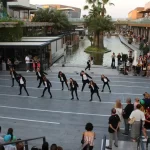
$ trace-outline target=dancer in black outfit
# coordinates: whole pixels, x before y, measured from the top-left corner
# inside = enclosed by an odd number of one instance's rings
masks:
[[[41,97],[44,97],[45,92],[47,89],[50,95],[50,98],[52,98],[52,95],[50,89],[52,86],[51,82],[44,76],[43,79],[44,84],[45,88],[44,87],[43,93]]]
[[[39,69],[41,68],[37,68],[37,73],[36,71],[37,79],[38,80],[40,80],[39,84],[37,88],[41,88],[40,87],[43,81],[43,77],[48,74],[43,71]]]
[[[62,91],[64,88],[64,81],[68,89],[69,91],[69,89],[66,76],[65,75],[65,74],[60,71],[59,70],[58,77],[59,78],[62,85]]]
[[[77,92],[77,88],[79,87],[76,81],[71,78],[70,79],[70,89],[72,97],[71,100],[75,99],[74,98],[74,96],[73,92],[75,91],[76,96],[77,100],[79,100]]]
[[[87,62],[87,68],[86,66],[85,70],[89,69],[90,71],[91,65],[91,61],[89,59]]]
[[[15,68],[10,68],[10,73],[12,80],[12,86],[11,87],[15,86],[14,85],[14,80],[16,80],[18,84],[19,82],[17,80],[17,75],[18,75],[14,69]]]
[[[80,76],[82,76],[82,80],[83,84],[81,92],[82,91],[83,91],[84,88],[87,83],[89,84],[89,79],[88,78],[92,79],[92,77],[91,77],[86,73],[83,71],[81,71]]]
[[[29,95],[29,94],[26,88],[26,80],[20,73],[17,78],[19,79],[17,79],[20,87],[20,94],[19,95],[23,94],[22,93],[22,87],[23,87],[27,94],[28,97]]]
[[[101,92],[104,92],[104,88],[106,84],[107,85],[109,89],[110,94],[111,92],[111,90],[109,84],[110,80],[105,76],[103,75],[102,74],[101,79],[103,82],[103,87]]]
[[[99,89],[99,88],[96,83],[95,84],[92,80],[91,82],[90,80],[89,87],[91,91],[91,97],[90,101],[94,100],[93,99],[93,94],[96,93],[97,93],[97,95],[99,99],[100,102],[101,100],[98,89]]]

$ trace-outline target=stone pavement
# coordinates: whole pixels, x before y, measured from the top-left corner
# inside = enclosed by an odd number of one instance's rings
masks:
[[[90,97],[90,93],[87,84],[83,93],[81,90],[82,83],[81,78],[75,71],[79,72],[84,68],[74,67],[52,67],[52,72],[48,71],[48,77],[52,83],[52,89],[53,99],[49,99],[48,93],[45,93],[45,97],[43,98],[40,97],[42,93],[43,87],[37,89],[38,83],[36,79],[35,73],[29,72],[31,73],[21,72],[25,77],[27,81],[27,88],[29,92],[30,96],[28,98],[23,90],[23,96],[18,96],[19,90],[17,83],[15,83],[15,87],[11,88],[11,82],[9,72],[0,72],[0,124],[2,127],[2,132],[5,133],[10,126],[14,129],[14,135],[18,138],[24,139],[36,137],[41,136],[45,136],[49,144],[56,143],[64,148],[64,150],[79,150],[82,133],[84,130],[86,122],[92,122],[94,126],[94,130],[96,133],[95,147],[94,150],[100,150],[101,144],[102,139],[104,134],[108,135],[108,118],[110,115],[110,111],[114,104],[117,98],[121,99],[122,103],[125,105],[126,98],[131,97],[133,102],[135,97],[143,98],[142,94],[147,91],[148,93],[150,88],[150,84],[149,79],[140,77],[134,77],[128,76],[118,75],[116,70],[109,69],[101,67],[99,68],[93,68],[89,73],[93,78],[93,79],[98,85],[100,89],[100,95],[103,102],[99,102],[97,95],[94,95],[93,102],[89,102]],[[68,79],[71,77],[76,80],[79,84],[78,95],[79,93],[79,101],[76,100],[72,101],[70,100],[71,96],[70,91],[68,91],[66,87],[64,91],[61,90],[61,85],[57,76],[60,70],[66,73]],[[108,91],[107,86],[104,93],[101,93],[102,83],[100,78],[100,74],[104,73],[105,72],[110,80],[110,84],[112,91],[111,95]],[[130,137],[125,137],[119,134],[119,141],[130,141]],[[31,144],[32,146],[40,144],[34,140]],[[118,150],[122,148],[122,144],[120,142]],[[121,128],[124,128],[123,122]]]
[[[137,51],[137,52],[140,56],[141,52],[139,49],[139,45],[137,44],[131,43],[133,44],[128,44],[128,41],[121,35],[119,35],[120,41],[125,45],[131,49],[135,51]]]

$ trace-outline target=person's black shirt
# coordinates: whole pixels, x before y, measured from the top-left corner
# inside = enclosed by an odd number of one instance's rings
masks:
[[[110,125],[111,124],[114,129],[116,129],[118,125],[118,124],[120,121],[120,119],[118,115],[116,114],[109,117],[109,124]],[[109,133],[114,133],[115,131],[111,128],[110,127],[109,125],[109,127],[108,129]]]
[[[132,104],[127,104],[127,105],[124,110],[123,114],[123,118],[126,119],[128,119],[130,115],[134,109],[134,105]]]

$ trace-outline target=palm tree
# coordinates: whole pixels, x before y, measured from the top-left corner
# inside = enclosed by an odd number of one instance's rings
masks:
[[[94,38],[93,45],[102,49],[104,49],[103,40],[103,32],[106,31],[110,31],[113,27],[112,20],[111,22],[111,17],[109,16],[105,16],[106,11],[105,6],[105,5],[109,3],[109,0],[102,0],[102,2],[101,2],[98,0],[87,0],[87,1],[89,5],[84,6],[84,9],[88,9],[89,11],[89,15],[85,17],[85,23],[87,24],[88,28],[89,29],[92,34],[93,32]]]
[[[61,30],[69,28],[71,26],[70,22],[69,22],[67,17],[65,13],[61,11],[47,8],[48,9],[41,9],[37,11],[32,21],[37,22],[49,22],[53,23],[52,28],[53,26],[53,31],[57,34],[58,31]]]
[[[111,3],[110,0],[102,0],[102,15],[103,17],[106,13],[106,9],[105,7],[108,3],[111,7],[113,5],[114,7],[114,3]]]

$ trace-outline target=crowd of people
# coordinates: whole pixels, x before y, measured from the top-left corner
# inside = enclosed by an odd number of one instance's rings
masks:
[[[150,75],[150,53],[147,53],[147,55],[141,56],[143,55],[137,56],[137,52],[136,51],[134,52],[131,50],[130,49],[128,55],[126,54],[120,54],[120,53],[116,56],[114,52],[112,55],[112,62],[111,66],[113,70],[114,69],[116,68],[115,63],[117,57],[118,67],[119,71],[123,71],[121,72],[125,75],[128,75],[130,73],[134,75],[134,76],[138,76],[149,77]]]
[[[96,83],[91,79],[93,78],[86,73],[87,72],[81,71],[80,75],[82,79],[82,83],[83,83],[81,91],[83,92],[85,86],[88,84],[91,94],[91,99],[88,101],[92,101],[93,99],[93,94],[96,93],[99,99],[100,102],[101,100],[99,93],[99,88]],[[78,94],[77,90],[79,86],[77,82],[72,78],[69,79],[69,84],[68,86],[68,81],[65,74],[59,70],[58,77],[60,80],[62,86],[62,90],[64,90],[64,82],[66,85],[68,90],[71,91],[71,96],[72,96],[71,100],[75,99],[74,98],[74,92],[75,92],[77,100],[79,100]],[[43,82],[44,87],[45,86],[41,97],[43,97],[47,89],[49,94],[50,94],[50,98],[52,98],[52,94],[50,90],[50,89],[52,86],[51,82],[46,78],[47,73],[46,73],[39,68],[37,68],[36,72],[37,80],[39,80],[39,84],[37,88],[41,88],[40,87]],[[25,77],[24,77],[20,74],[16,73],[15,69],[14,68],[10,68],[10,73],[12,80],[12,86],[13,88],[14,84],[15,79],[20,88],[20,92],[19,95],[23,94],[22,93],[22,88],[24,88],[24,89],[27,94],[28,97],[29,95],[29,94],[26,87],[26,81]],[[102,75],[101,74],[101,79],[103,83],[103,87],[101,92],[104,92],[105,85],[107,85],[109,89],[109,90],[111,94],[111,91],[109,83],[110,81],[106,76]]]
[[[19,139],[21,138],[17,139],[13,132],[13,129],[11,128],[9,128],[6,134],[2,133],[2,129],[0,125],[0,144],[4,144],[9,143],[6,145],[2,145],[0,146],[0,150],[25,150],[25,143],[20,140],[22,139]],[[55,145],[57,144],[51,144],[53,145],[49,146],[48,142],[44,142],[42,146],[42,148],[34,146],[30,149],[33,150],[62,150],[64,149],[60,146]],[[16,143],[11,143],[14,142]]]
[[[141,136],[143,132],[144,137],[146,137],[142,140],[148,143],[149,142],[150,142],[147,132],[148,129],[150,129],[150,94],[146,92],[143,95],[143,99],[135,98],[135,99],[134,103],[131,102],[131,98],[127,98],[126,103],[126,105],[123,109],[123,105],[121,104],[121,100],[116,100],[116,102],[114,108],[112,108],[111,113],[111,117],[110,115],[108,123],[109,125],[108,129],[109,135],[109,145],[105,147],[107,148],[105,149],[112,149],[112,146],[113,136],[115,137],[115,141],[114,146],[117,147],[118,147],[118,132],[120,132],[120,128],[121,122],[124,122],[124,132],[121,133],[125,136],[129,136],[133,142],[136,142]],[[130,130],[129,130],[131,127],[131,133]]]

